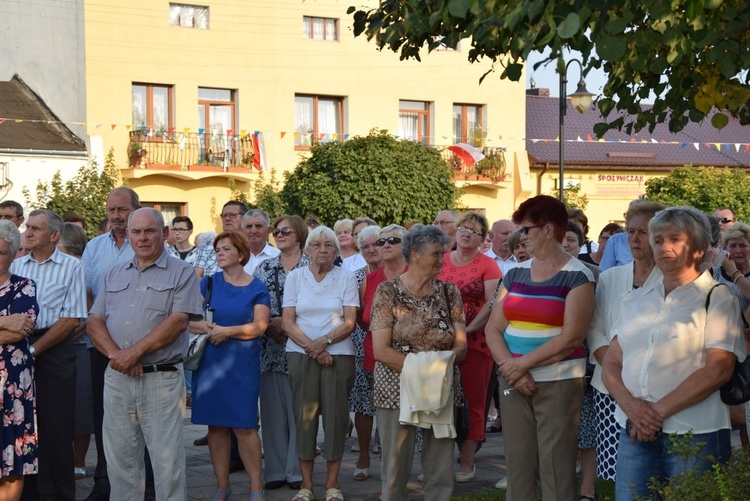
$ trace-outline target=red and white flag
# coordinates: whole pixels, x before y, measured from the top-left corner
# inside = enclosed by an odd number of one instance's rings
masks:
[[[451,151],[462,160],[467,167],[471,166],[477,162],[485,158],[485,155],[477,148],[464,143],[458,143],[458,144],[447,147]]]
[[[254,152],[253,161],[253,165],[256,169],[261,170],[270,170],[267,160],[263,135],[262,131],[257,133],[253,134],[253,148]]]

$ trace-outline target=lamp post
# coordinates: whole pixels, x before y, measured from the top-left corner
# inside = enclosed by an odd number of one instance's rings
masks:
[[[571,103],[575,110],[582,114],[586,112],[591,106],[594,95],[587,91],[585,81],[583,77],[583,68],[581,62],[576,59],[572,59],[565,65],[563,73],[560,74],[559,106],[559,182],[558,186],[559,190],[559,200],[564,203],[564,119],[567,109],[566,89],[568,68],[572,62],[577,63],[581,71],[581,75],[576,92],[570,95]]]

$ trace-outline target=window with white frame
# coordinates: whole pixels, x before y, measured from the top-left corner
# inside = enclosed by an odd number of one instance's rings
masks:
[[[312,40],[333,41],[339,41],[338,23],[338,19],[332,18],[327,18],[304,16],[303,19],[303,38]]]
[[[169,3],[170,10],[169,14],[171,26],[185,27],[208,30],[209,28],[209,6],[204,6],[173,3]]]

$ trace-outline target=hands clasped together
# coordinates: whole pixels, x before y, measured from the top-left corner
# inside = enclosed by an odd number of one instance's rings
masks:
[[[316,360],[321,365],[326,367],[333,365],[333,357],[326,349],[328,346],[328,342],[325,336],[321,336],[311,341],[304,346],[303,347],[308,356]]]
[[[510,357],[498,363],[498,369],[501,375],[506,381],[510,385],[523,394],[527,395],[531,395],[536,391],[537,387],[536,383],[530,373],[522,367],[519,358]]]

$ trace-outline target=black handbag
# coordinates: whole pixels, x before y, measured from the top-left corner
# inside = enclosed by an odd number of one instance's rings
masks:
[[[720,396],[723,403],[727,405],[740,405],[750,401],[750,356],[747,356],[743,362],[736,360],[733,374],[731,378],[720,390]],[[722,284],[716,284],[709,292],[706,299],[705,307],[707,312],[710,302],[711,294],[715,288]]]

